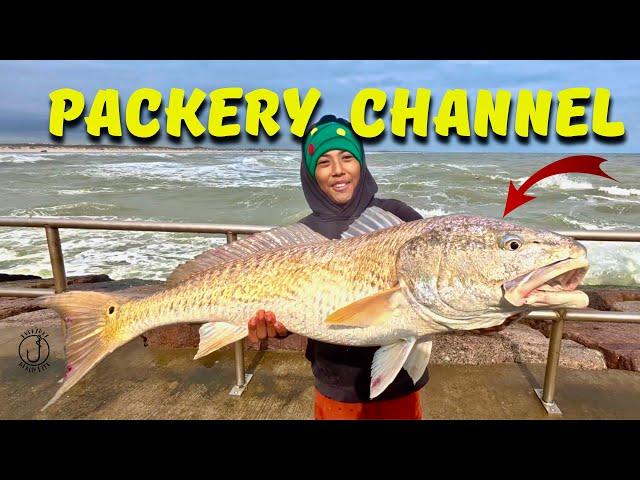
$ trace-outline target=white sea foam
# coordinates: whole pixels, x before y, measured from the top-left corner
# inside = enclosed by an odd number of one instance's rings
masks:
[[[0,262],[14,260],[18,258],[17,253],[7,248],[4,248],[0,247]]]
[[[183,183],[192,183],[219,188],[256,187],[276,188],[284,186],[299,185],[299,174],[297,166],[276,162],[272,165],[267,165],[254,157],[237,157],[228,159],[223,163],[208,165],[200,163],[162,162],[132,162],[85,166],[78,174],[93,178],[104,178],[112,180],[127,179],[133,179],[146,182]]]
[[[157,152],[146,152],[144,153],[135,153],[135,155],[138,155],[146,157],[170,158],[173,156],[173,153]]]
[[[53,160],[48,156],[44,156],[36,154],[25,153],[23,154],[12,153],[10,154],[0,154],[0,163],[14,163],[18,164],[25,163],[34,163],[42,161],[46,161]]]
[[[118,191],[114,189],[107,187],[102,188],[96,187],[97,188],[81,189],[76,189],[72,190],[68,189],[60,190],[57,192],[61,195],[68,195],[72,196],[77,195],[96,194],[105,193],[112,193]]]
[[[594,189],[593,185],[589,182],[572,179],[563,173],[559,175],[555,175],[542,180],[536,184],[531,188],[541,187],[543,188],[556,187],[562,190],[583,190]],[[517,180],[518,188],[530,177],[522,177]]]
[[[588,257],[590,266],[583,283],[592,285],[603,284],[625,285],[640,284],[640,246],[637,244],[618,242],[584,242],[588,252]]]
[[[615,186],[609,187],[601,187],[597,190],[608,193],[612,195],[625,196],[640,196],[640,189],[628,189],[622,188]]]
[[[77,275],[97,273],[106,273],[115,279],[125,278],[164,279],[177,265],[194,257],[205,250],[224,244],[225,239],[219,236],[152,232],[135,232],[96,230],[91,231],[62,229],[60,234],[65,256],[65,267],[68,275]],[[46,247],[43,246],[43,235],[40,229],[26,229],[20,229],[19,238],[14,232],[0,231],[0,259],[3,273],[51,275],[50,262]],[[103,220],[107,217],[97,217]]]
[[[449,164],[442,164],[442,166],[444,166],[455,169],[459,170],[464,171],[470,172],[471,171],[469,167],[463,165]]]
[[[79,202],[75,203],[49,206],[37,207],[26,209],[15,209],[10,212],[10,216],[46,216],[53,215],[60,216],[69,215],[100,219],[100,217],[90,216],[92,215],[110,212],[114,211],[115,205],[89,202]]]
[[[448,215],[451,213],[439,207],[436,208],[432,209],[426,209],[416,208],[416,212],[417,211],[425,218],[433,217],[438,216]]]
[[[510,178],[504,174],[502,175],[488,175],[484,176],[493,180],[507,181],[506,182],[510,181]]]
[[[281,224],[294,222],[307,213],[299,182],[299,151],[216,151],[156,154],[109,152],[90,154],[0,154],[0,168],[11,169],[12,175],[0,182],[0,215],[76,217],[123,220],[130,215],[132,220],[197,221],[262,224]],[[369,164],[380,187],[380,197],[402,199],[426,217],[461,213],[500,216],[509,179],[530,174],[531,159],[490,159],[500,164],[474,164],[475,157],[448,156],[379,152]],[[61,229],[68,274],[106,273],[115,278],[138,277],[152,279],[163,279],[178,264],[224,241],[220,236]],[[590,178],[564,175],[549,178],[541,183],[542,188],[566,192],[561,202],[545,200],[554,195],[535,192],[539,199],[520,210],[538,226],[555,230],[565,229],[634,230],[640,223],[640,191],[634,187],[640,184],[640,176],[633,169],[624,177],[625,185],[592,186]],[[0,229],[0,272],[51,275],[43,229]],[[637,284],[640,252],[637,244],[588,243],[592,266],[588,278],[589,283]],[[459,182],[458,179],[471,179],[475,174],[477,182]],[[69,168],[56,168],[61,161]],[[520,184],[529,177],[518,178]]]
[[[621,229],[623,230],[628,229],[628,226],[618,223],[599,220],[595,222],[582,219],[573,218],[572,216],[559,213],[552,213],[550,217],[559,219],[568,226],[583,230],[612,230]]]
[[[640,199],[631,199],[616,197],[610,197],[598,195],[587,195],[586,198],[596,200],[605,200],[605,202],[621,203],[628,204],[640,204]]]

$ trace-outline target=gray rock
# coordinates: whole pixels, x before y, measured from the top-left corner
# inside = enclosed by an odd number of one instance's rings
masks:
[[[519,363],[546,363],[548,354],[549,339],[540,332],[526,325],[517,324],[499,333],[511,341],[514,355],[514,362]],[[559,365],[568,368],[588,370],[603,370],[607,368],[604,357],[600,351],[588,348],[571,340],[562,340],[561,347]]]
[[[38,278],[37,279],[9,281],[3,282],[0,288],[54,288],[54,282],[53,278],[44,279]],[[67,277],[67,285],[71,286],[72,285],[112,281],[109,276],[100,274],[101,275],[88,275]]]
[[[33,327],[46,327],[57,326],[61,324],[61,319],[53,310],[45,309],[46,310],[41,310],[23,313],[3,319],[0,323],[0,327],[5,327],[22,326],[26,328]]]
[[[472,333],[462,333],[438,335],[434,341],[431,362],[435,364],[466,364],[477,365],[514,362],[519,363],[545,364],[547,358],[549,340],[541,333],[527,325],[519,324],[514,324],[502,331],[485,335],[480,335]],[[568,340],[563,340],[561,345],[560,366],[577,369],[599,370],[606,369],[604,358],[601,352],[587,348],[575,342]]]
[[[151,280],[131,279],[114,281],[105,275],[91,275],[93,276],[72,277],[69,287],[69,291],[118,291],[118,293],[132,298],[150,295],[164,289],[164,282]],[[42,310],[35,298],[0,297],[0,323],[10,322],[12,317]],[[18,283],[20,288],[53,288],[53,279],[45,279],[43,280],[29,280],[25,287],[25,281],[7,282],[2,285]],[[28,317],[22,317],[18,320],[29,323]],[[94,283],[89,283],[90,279],[97,280],[107,280]],[[38,322],[40,317],[35,316],[33,321]],[[46,310],[54,315],[53,311]]]
[[[617,302],[613,303],[612,308],[613,311],[628,312],[636,312],[640,313],[640,301],[623,301],[621,302]]]
[[[22,313],[40,310],[41,308],[37,303],[35,299],[31,298],[1,297],[0,298],[0,321],[8,317],[11,317]]]
[[[69,290],[74,291],[86,291],[117,292],[120,294],[130,294],[133,296],[155,293],[164,288],[164,282],[152,280],[132,279],[123,279],[125,280],[110,281],[87,284],[74,284],[69,286]]]
[[[563,330],[563,338],[571,340],[592,349],[596,349],[603,353],[607,367],[617,369],[640,371],[640,324],[613,323],[609,322],[584,322],[566,321]],[[546,336],[550,335],[551,321],[530,321],[529,324],[539,330]]]
[[[197,348],[199,341],[199,329],[202,324],[181,324],[177,325],[171,325],[155,328],[144,333],[141,338],[145,345],[162,346],[173,348]]]
[[[0,282],[15,281],[24,280],[41,279],[41,277],[32,275],[22,275],[4,274],[0,273]]]
[[[589,307],[594,309],[601,310],[610,311],[616,302],[633,301],[640,301],[640,287],[628,286],[592,286],[584,285],[579,288],[584,291],[589,297]]]
[[[496,333],[481,335],[470,333],[450,333],[438,335],[434,338],[430,363],[437,364],[455,364],[478,365],[511,362],[515,361],[510,341],[502,335]]]

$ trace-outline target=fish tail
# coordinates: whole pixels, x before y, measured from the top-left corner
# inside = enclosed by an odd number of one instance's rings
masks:
[[[65,324],[65,338],[66,372],[64,378],[60,380],[62,384],[51,400],[41,409],[44,410],[55,402],[68,390],[74,385],[99,362],[119,345],[105,336],[105,328],[108,322],[117,314],[118,308],[124,301],[121,297],[111,294],[95,292],[70,292],[41,298],[40,302],[41,306],[55,310],[63,319]]]

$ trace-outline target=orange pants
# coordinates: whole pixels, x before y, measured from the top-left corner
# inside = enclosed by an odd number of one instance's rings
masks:
[[[323,395],[316,388],[314,411],[316,420],[345,420],[370,419],[421,420],[423,415],[420,401],[419,392],[415,392],[406,396],[395,399],[383,401],[367,403],[346,403],[333,400]]]

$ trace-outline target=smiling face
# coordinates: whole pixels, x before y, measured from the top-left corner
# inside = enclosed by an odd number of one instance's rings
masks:
[[[350,201],[354,193],[359,182],[361,169],[360,164],[356,158],[349,151],[341,150],[332,150],[323,154],[318,160],[315,172],[315,178],[320,188],[335,204],[344,205]]]

